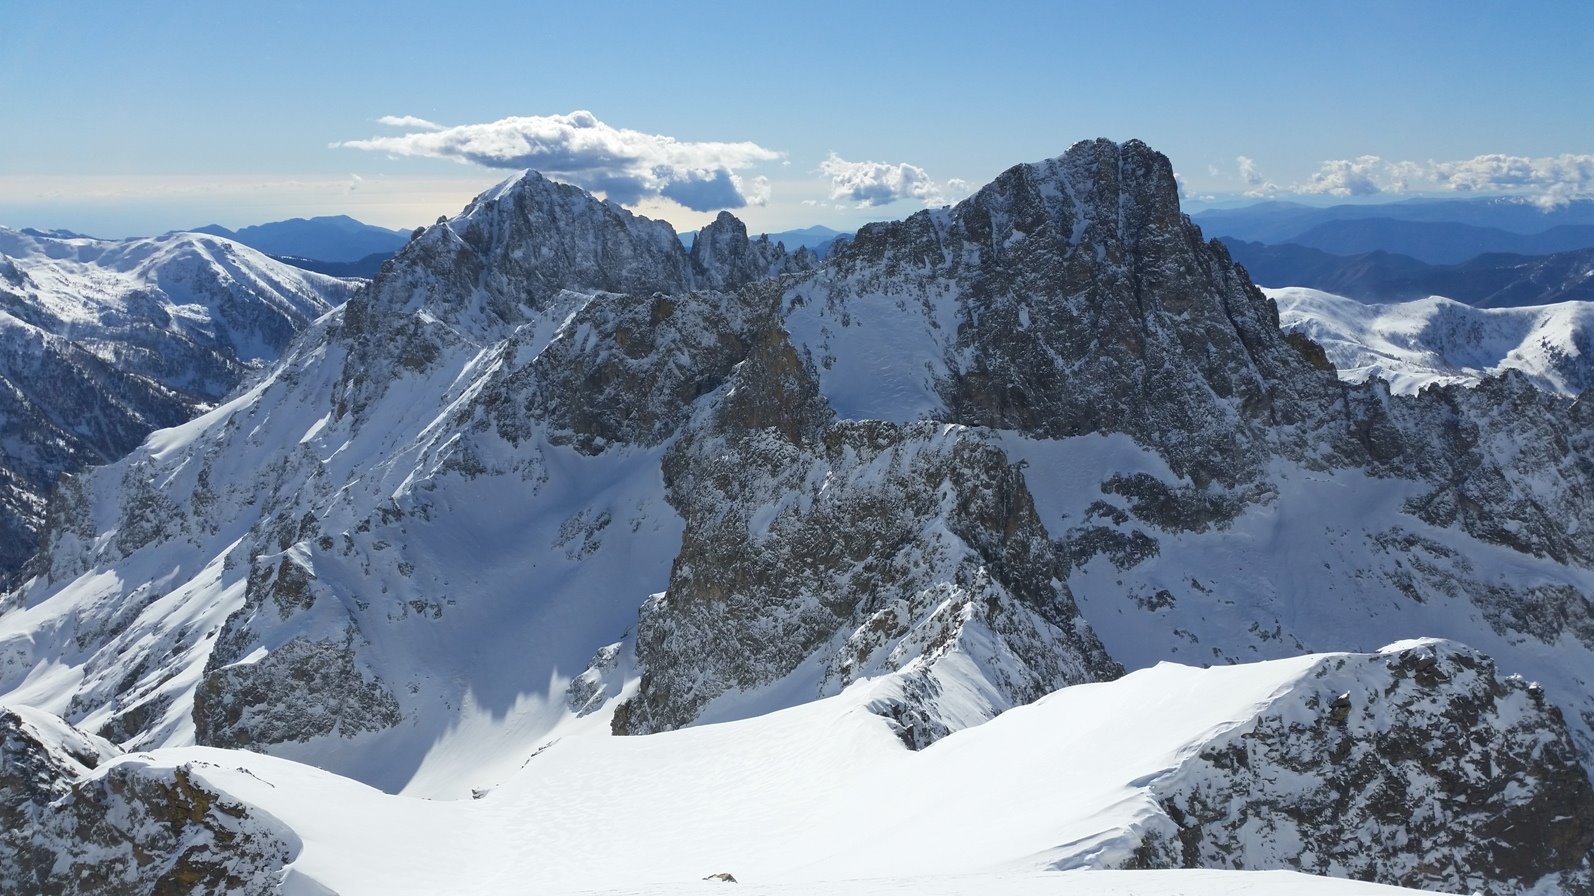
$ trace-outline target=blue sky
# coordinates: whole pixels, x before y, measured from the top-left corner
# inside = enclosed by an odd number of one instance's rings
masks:
[[[1058,154],[1080,138],[1141,138],[1171,157],[1194,204],[1237,196],[1379,200],[1429,192],[1505,190],[1548,202],[1594,190],[1594,119],[1585,109],[1594,80],[1594,3],[1422,2],[1338,3],[803,3],[779,9],[743,3],[302,3],[7,3],[0,35],[0,224],[68,228],[116,237],[217,221],[232,226],[290,216],[343,213],[393,227],[412,226],[456,211],[472,194],[511,173],[503,166],[530,159],[584,185],[607,184],[642,211],[695,227],[727,203],[756,229],[779,230],[818,222],[847,227],[956,198],[1012,164]],[[382,117],[410,116],[444,127],[383,125]],[[635,156],[611,171],[591,154]],[[495,148],[523,146],[530,135],[540,155]]]

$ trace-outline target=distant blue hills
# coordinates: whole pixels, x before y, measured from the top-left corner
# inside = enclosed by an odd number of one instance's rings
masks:
[[[233,230],[214,224],[191,228],[192,232],[205,233],[231,239],[262,252],[296,264],[300,261],[331,263],[349,263],[364,262],[374,255],[391,256],[408,241],[410,231],[383,228],[365,223],[344,215],[298,218],[249,226]]]
[[[1293,202],[1267,201],[1237,208],[1204,210],[1191,216],[1209,237],[1225,237],[1267,244],[1298,242],[1297,237],[1319,226],[1335,222],[1376,220],[1467,225],[1525,235],[1539,234],[1564,226],[1594,226],[1594,200],[1575,200],[1548,210],[1518,199],[1495,197],[1452,199],[1416,199],[1380,204],[1345,204],[1323,207],[1309,206]]]
[[[1527,306],[1567,300],[1594,300],[1594,200],[1576,200],[1548,210],[1515,199],[1423,199],[1375,205],[1357,204],[1317,207],[1285,202],[1265,202],[1241,208],[1208,210],[1191,216],[1207,236],[1221,239],[1258,285],[1311,287],[1369,302],[1402,301],[1436,294],[1483,307]]]
[[[1550,254],[1594,246],[1594,225],[1560,225],[1535,233],[1519,233],[1499,228],[1452,222],[1411,221],[1385,218],[1365,218],[1324,222],[1296,235],[1287,242],[1341,255],[1383,251],[1407,255],[1432,264],[1456,264],[1487,253],[1507,253],[1523,255]]]

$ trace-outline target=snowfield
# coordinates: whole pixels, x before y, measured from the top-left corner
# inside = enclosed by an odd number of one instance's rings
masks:
[[[1474,385],[1482,379],[1511,368],[1523,372],[1538,388],[1573,396],[1594,384],[1594,302],[1572,301],[1532,307],[1482,309],[1438,296],[1408,302],[1371,304],[1305,287],[1263,288],[1278,304],[1282,329],[1300,332],[1322,345],[1344,379],[1356,383],[1375,377],[1387,381],[1395,393],[1412,394],[1431,384]]]
[[[881,682],[862,682],[841,695],[759,717],[640,737],[574,735],[558,739],[477,800],[439,801],[389,795],[320,769],[251,753],[195,747],[129,754],[100,767],[97,778],[124,764],[156,771],[187,764],[203,782],[278,821],[302,844],[282,880],[284,894],[434,894],[703,892],[707,874],[729,873],[756,893],[936,893],[1377,893],[1391,888],[1276,873],[1072,873],[1122,864],[1146,827],[1166,823],[1148,789],[1215,737],[1242,725],[1337,657],[1320,655],[1209,670],[1164,663],[1113,682],[1070,687],[914,753],[867,706]]]

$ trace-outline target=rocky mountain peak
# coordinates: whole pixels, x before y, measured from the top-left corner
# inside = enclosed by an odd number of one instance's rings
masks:
[[[1010,168],[959,206],[953,216],[968,222],[973,237],[987,235],[998,244],[1045,230],[1063,246],[1116,242],[1132,249],[1148,231],[1181,226],[1177,186],[1169,159],[1135,139],[1119,144],[1105,139],[1078,142],[1059,157]],[[989,217],[989,231],[981,226]]]
[[[693,243],[690,255],[708,286],[720,289],[737,289],[754,282],[789,272],[808,270],[816,263],[811,253],[788,254],[782,245],[772,243],[765,234],[754,240],[750,239],[744,223],[728,211],[721,211],[714,221],[700,230]]]

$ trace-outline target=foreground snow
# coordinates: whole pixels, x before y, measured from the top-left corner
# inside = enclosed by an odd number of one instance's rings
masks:
[[[1061,873],[999,873],[937,877],[915,877],[830,881],[822,885],[766,883],[734,886],[729,892],[739,896],[959,896],[1284,896],[1371,896],[1419,892],[1357,881],[1338,880],[1288,872],[1177,871],[1096,871]],[[699,882],[578,891],[585,896],[669,896],[714,893],[714,883]]]
[[[1533,307],[1481,309],[1438,296],[1407,302],[1372,305],[1303,286],[1263,289],[1278,303],[1282,328],[1301,332],[1320,343],[1345,380],[1358,382],[1375,377],[1386,380],[1395,393],[1411,394],[1430,384],[1472,384],[1510,368],[1524,372],[1540,389],[1572,395],[1594,384],[1594,355],[1588,351],[1594,344],[1594,303],[1575,301]]]
[[[725,872],[768,893],[836,892],[1033,893],[1379,892],[1387,888],[1279,874],[1195,873],[1057,874],[1041,872],[1122,867],[1146,831],[1166,820],[1150,790],[1212,739],[1248,723],[1272,702],[1324,675],[1339,657],[1322,655],[1205,670],[1165,663],[1112,682],[1067,688],[914,753],[866,705],[890,680],[861,683],[841,695],[752,719],[641,737],[569,736],[550,744],[507,781],[475,800],[437,801],[390,795],[317,768],[246,752],[194,747],[128,754],[100,767],[97,778],[129,764],[155,776],[185,764],[203,783],[281,823],[303,844],[287,871],[281,891],[292,894],[575,892],[697,892],[705,876]]]

